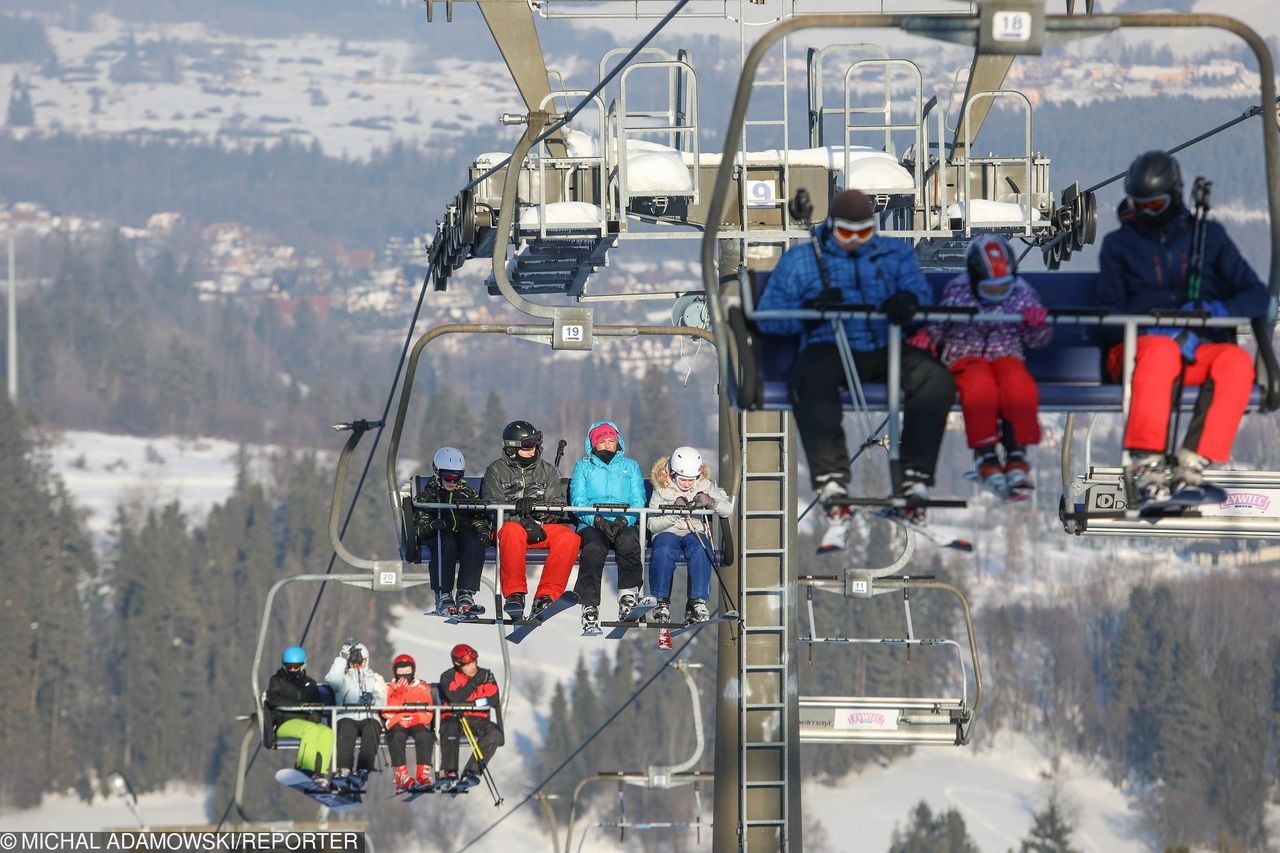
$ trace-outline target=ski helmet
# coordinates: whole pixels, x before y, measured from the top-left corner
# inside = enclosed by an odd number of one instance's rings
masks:
[[[407,654],[400,654],[394,658],[392,670],[393,674],[399,675],[398,670],[403,667],[409,667],[411,671],[409,676],[411,680],[416,672],[416,663],[413,657]]]
[[[1129,203],[1138,215],[1147,220],[1162,224],[1170,220],[1181,205],[1183,186],[1180,168],[1175,158],[1163,151],[1153,150],[1142,154],[1132,162],[1125,177],[1125,190]]]
[[[966,253],[966,265],[971,286],[976,297],[984,302],[1001,302],[1011,294],[1017,274],[1017,260],[1005,238],[993,233],[976,236],[970,244]]]
[[[452,447],[443,447],[436,451],[433,460],[433,469],[437,476],[444,482],[456,483],[463,478],[465,471],[465,458],[462,452]]]
[[[474,648],[466,644],[459,644],[454,646],[451,652],[451,657],[455,666],[461,666],[478,660],[478,653]]]
[[[282,655],[282,664],[286,666],[296,665],[301,666],[305,665],[306,661],[306,652],[300,645],[291,645],[285,649]]]
[[[675,449],[672,453],[668,464],[669,470],[673,475],[686,478],[697,478],[701,473],[703,465],[702,458],[698,450],[689,446],[682,446]]]
[[[518,420],[510,423],[504,428],[502,440],[504,454],[512,462],[522,467],[530,467],[540,458],[543,439],[543,434],[527,421]],[[534,456],[528,459],[519,456],[518,451],[522,448],[537,448]]]
[[[856,189],[847,189],[836,195],[830,206],[828,219],[832,233],[838,244],[849,249],[856,249],[866,244],[875,233],[877,224],[874,205],[867,195]]]

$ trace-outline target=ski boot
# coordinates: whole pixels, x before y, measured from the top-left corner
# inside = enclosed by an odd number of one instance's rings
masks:
[[[1030,492],[1034,490],[1034,483],[1030,475],[1030,465],[1026,458],[1025,452],[1020,450],[1012,450],[1007,452],[1007,458],[1003,469],[1009,493],[1009,499],[1013,501],[1024,501],[1030,498]]]
[[[409,772],[407,766],[401,765],[394,768],[393,784],[396,792],[398,793],[407,791],[414,787],[415,781]]]
[[[1003,466],[994,447],[975,448],[975,465],[977,482],[1002,500],[1009,500],[1011,496],[1009,483]]]
[[[619,621],[629,621],[630,617],[630,612],[638,603],[640,589],[629,589],[621,590],[618,600],[618,617]]]
[[[1204,480],[1204,470],[1212,461],[1187,448],[1183,448],[1178,452],[1176,468],[1174,467],[1171,500],[1186,505],[1196,505],[1204,503],[1216,503],[1226,500],[1226,493],[1222,488]]]
[[[432,784],[432,775],[430,766],[425,764],[418,764],[416,767],[416,774],[412,780],[412,784],[419,787],[430,787]]]
[[[332,781],[322,772],[310,773],[312,789],[318,791],[329,791],[333,789]]]
[[[1163,453],[1148,452],[1135,455],[1131,463],[1126,467],[1126,476],[1132,478],[1136,489],[1139,505],[1169,501],[1173,476]]]
[[[654,608],[651,612],[651,621],[658,623],[668,622],[670,618],[670,600],[667,598],[659,598]]]
[[[925,508],[920,505],[929,500],[928,476],[913,469],[904,469],[896,495],[908,503],[903,507],[892,507],[882,515],[914,526],[923,526],[926,521]]]
[[[475,592],[470,590],[459,590],[456,601],[457,611],[460,616],[467,616],[475,607]]]
[[[457,615],[458,609],[451,593],[443,590],[436,591],[436,611],[438,615],[450,617]]]
[[[690,599],[686,605],[685,620],[686,625],[704,622],[709,619],[709,611],[704,599]]]
[[[523,618],[525,603],[525,593],[512,593],[506,597],[503,609],[510,618],[519,620]]]
[[[603,633],[600,624],[598,605],[583,605],[581,618],[584,636],[598,636]]]
[[[435,791],[447,792],[452,790],[457,781],[457,775],[456,771],[444,771],[442,770],[438,776],[434,786]]]
[[[835,503],[836,498],[848,498],[848,491],[842,482],[829,479],[820,488],[817,496],[826,514],[828,524],[817,550],[817,554],[824,554],[840,552],[846,549],[851,527],[851,517],[849,507]]]
[[[530,616],[531,619],[536,618],[552,604],[554,603],[555,599],[548,595],[542,595],[535,598],[531,607]]]

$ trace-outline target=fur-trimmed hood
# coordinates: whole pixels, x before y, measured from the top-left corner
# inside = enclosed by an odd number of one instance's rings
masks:
[[[663,456],[656,461],[651,470],[651,480],[656,487],[667,488],[675,488],[670,480],[668,464],[669,456]],[[704,462],[700,471],[697,482],[710,481],[711,477],[709,466]]]

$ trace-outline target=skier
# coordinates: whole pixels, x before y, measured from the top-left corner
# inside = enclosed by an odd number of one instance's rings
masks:
[[[479,783],[479,779],[497,747],[504,745],[501,706],[497,684],[492,671],[478,667],[478,651],[466,644],[458,644],[451,649],[452,668],[442,673],[438,686],[443,704],[474,704],[481,707],[456,713],[446,710],[441,712],[441,743],[440,784],[445,787],[469,788]],[[461,779],[457,775],[460,741],[465,738],[469,743],[473,737],[483,757],[479,758],[473,753],[466,765]],[[468,738],[463,728],[464,720],[472,736]],[[490,721],[487,709],[492,709],[494,718]]]
[[[578,576],[574,589],[582,604],[582,624],[586,633],[599,632],[599,607],[604,564],[609,548],[614,548],[618,567],[618,611],[620,620],[638,603],[643,581],[643,569],[637,515],[628,513],[580,513],[578,531],[581,541]],[[586,456],[576,463],[571,480],[570,491],[571,505],[578,506],[612,503],[636,507],[644,506],[644,477],[637,462],[625,455],[625,442],[614,422],[607,420],[595,421],[588,430],[585,443]]]
[[[795,245],[782,255],[757,306],[760,311],[821,308],[841,304],[873,304],[896,325],[908,325],[919,306],[932,302],[932,292],[909,242],[877,236],[877,216],[871,200],[859,190],[842,191],[833,199],[827,221],[816,228],[813,242]],[[851,525],[848,509],[832,502],[848,495],[849,457],[843,428],[840,389],[846,382],[830,322],[793,319],[758,320],[759,329],[766,334],[800,336],[800,350],[788,378],[789,397],[809,466],[812,485],[827,512],[828,526],[822,541],[824,551],[844,548]],[[901,468],[896,485],[897,495],[910,503],[902,514],[909,520],[923,520],[923,509],[917,505],[927,500],[947,417],[956,393],[952,376],[937,360],[916,348],[902,349],[901,382],[906,393],[901,444]],[[865,381],[885,381],[888,369],[887,328],[883,322],[849,318],[842,323],[859,376]]]
[[[1054,330],[1046,324],[1047,312],[1034,288],[1018,275],[1017,259],[1007,241],[997,233],[975,237],[966,252],[966,271],[947,282],[939,307],[973,308],[980,313],[996,313],[1022,316],[1022,324],[958,322],[930,323],[918,331],[907,343],[941,354],[941,362],[951,370],[958,388],[968,443],[974,454],[978,481],[1003,499],[1023,500],[1033,486],[1025,447],[1039,443],[1038,386],[1026,367],[1024,349],[1047,346]],[[1002,443],[1006,456],[1002,462],[998,450]]]
[[[424,509],[415,512],[418,542],[431,550],[430,569],[437,612],[443,615],[467,614],[475,605],[475,598],[478,593],[486,548],[492,534],[490,522],[486,512]],[[465,456],[454,447],[442,447],[434,453],[433,464],[434,475],[421,490],[417,500],[426,503],[479,502],[481,496],[465,483]],[[457,599],[453,598],[456,571]]]
[[[488,501],[515,504],[514,519],[508,517],[498,532],[501,584],[505,598],[504,609],[511,618],[521,618],[524,613],[527,584],[526,554],[528,548],[546,548],[548,553],[538,585],[530,616],[535,616],[552,603],[563,593],[578,553],[580,538],[557,512],[533,512],[535,505],[564,504],[565,494],[559,473],[553,465],[541,458],[543,434],[527,421],[512,421],[503,430],[503,455],[488,465],[479,494]]]
[[[386,704],[387,688],[384,679],[369,667],[368,648],[352,639],[344,643],[326,675],[326,681],[335,691],[336,703],[340,705],[367,706],[366,710],[339,712],[337,724],[337,772],[335,776],[339,783],[357,790],[362,789],[374,767],[382,729],[377,708]],[[361,741],[358,763],[352,770],[356,737]]]
[[[709,517],[688,515],[661,514],[648,517],[648,528],[653,537],[649,573],[649,592],[659,600],[652,613],[654,622],[667,622],[670,618],[670,595],[677,561],[683,553],[688,569],[688,597],[685,614],[686,623],[703,622],[709,618],[707,603],[709,597],[712,569]],[[654,490],[648,506],[656,508],[664,504],[682,504],[694,509],[712,509],[723,518],[732,512],[732,503],[726,492],[715,484],[699,452],[694,447],[680,446],[668,457],[659,458],[650,472]]]
[[[394,786],[399,791],[431,784],[431,759],[435,744],[433,727],[434,713],[428,710],[388,710],[383,711],[387,731],[386,740],[394,772]],[[386,706],[398,706],[408,704],[434,704],[430,683],[415,678],[416,662],[409,654],[399,654],[393,661],[393,679],[388,688]],[[409,773],[406,757],[406,743],[410,737],[414,739],[416,774]]]
[[[321,712],[281,711],[275,709],[283,707],[315,704],[324,705],[319,686],[306,672],[306,654],[304,649],[296,644],[285,649],[281,659],[282,665],[270,679],[266,695],[268,721],[275,738],[297,738],[299,742],[295,763],[297,769],[309,775],[319,788],[329,787],[326,776],[332,752],[333,731],[321,722],[323,718]]]
[[[1235,342],[1234,329],[1151,328],[1144,329],[1137,342],[1129,416],[1123,443],[1132,456],[1129,470],[1143,502],[1164,500],[1179,494],[1193,502],[1202,494],[1203,470],[1212,462],[1226,462],[1256,377],[1251,356]],[[1118,209],[1121,227],[1104,237],[1100,255],[1099,306],[1113,313],[1147,313],[1157,309],[1199,309],[1216,316],[1264,317],[1268,309],[1268,292],[1218,221],[1204,220],[1202,264],[1199,270],[1190,269],[1195,218],[1184,204],[1182,176],[1177,160],[1163,151],[1148,151],[1134,160],[1125,177],[1126,198]],[[1165,459],[1174,388],[1181,374],[1183,384],[1203,386],[1172,470]],[[1123,346],[1116,344],[1109,355],[1108,367],[1114,379],[1122,373]]]

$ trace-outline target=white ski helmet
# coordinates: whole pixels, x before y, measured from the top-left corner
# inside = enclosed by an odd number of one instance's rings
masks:
[[[433,460],[433,467],[436,474],[447,471],[461,475],[465,468],[465,458],[461,451],[452,447],[443,447],[436,451]]]
[[[675,449],[671,455],[668,465],[670,471],[677,476],[688,478],[697,478],[701,473],[703,465],[702,457],[697,449],[689,446],[682,446]]]

